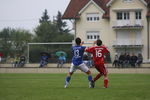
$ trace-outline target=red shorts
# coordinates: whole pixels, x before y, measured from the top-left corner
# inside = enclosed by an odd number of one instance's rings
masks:
[[[104,63],[98,63],[100,64],[95,64],[95,67],[97,70],[99,72],[103,75],[107,75],[108,73],[107,68],[106,68]]]

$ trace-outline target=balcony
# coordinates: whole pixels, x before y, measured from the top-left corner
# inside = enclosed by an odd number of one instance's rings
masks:
[[[113,47],[116,48],[142,48],[143,46],[142,42],[140,39],[139,41],[135,40],[120,40],[122,41],[118,40],[114,40],[113,43]]]
[[[144,24],[143,25],[144,21],[142,20],[137,20],[133,21],[127,20],[119,20],[112,22],[114,23],[112,28],[117,29],[142,29]]]

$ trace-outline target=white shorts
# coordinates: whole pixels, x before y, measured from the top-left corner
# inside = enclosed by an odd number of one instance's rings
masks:
[[[72,62],[70,69],[70,73],[74,72],[78,69],[79,69],[84,72],[85,72],[85,73],[89,71],[89,68],[83,63],[78,66],[75,66]]]

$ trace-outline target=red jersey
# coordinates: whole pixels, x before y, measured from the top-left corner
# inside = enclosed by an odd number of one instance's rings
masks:
[[[104,63],[104,55],[105,53],[109,53],[108,49],[104,46],[96,46],[92,47],[88,48],[87,47],[86,52],[92,53],[93,55],[94,64],[97,64]]]

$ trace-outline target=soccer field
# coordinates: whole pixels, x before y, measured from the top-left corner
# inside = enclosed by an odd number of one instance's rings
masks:
[[[88,88],[88,80],[86,75],[84,74],[79,74],[75,73],[72,78],[69,87],[65,89],[64,85],[66,74],[0,74],[0,100],[150,100],[150,74],[109,74],[109,88],[105,89],[103,87],[103,83],[102,79],[98,80],[94,89],[90,88]]]

